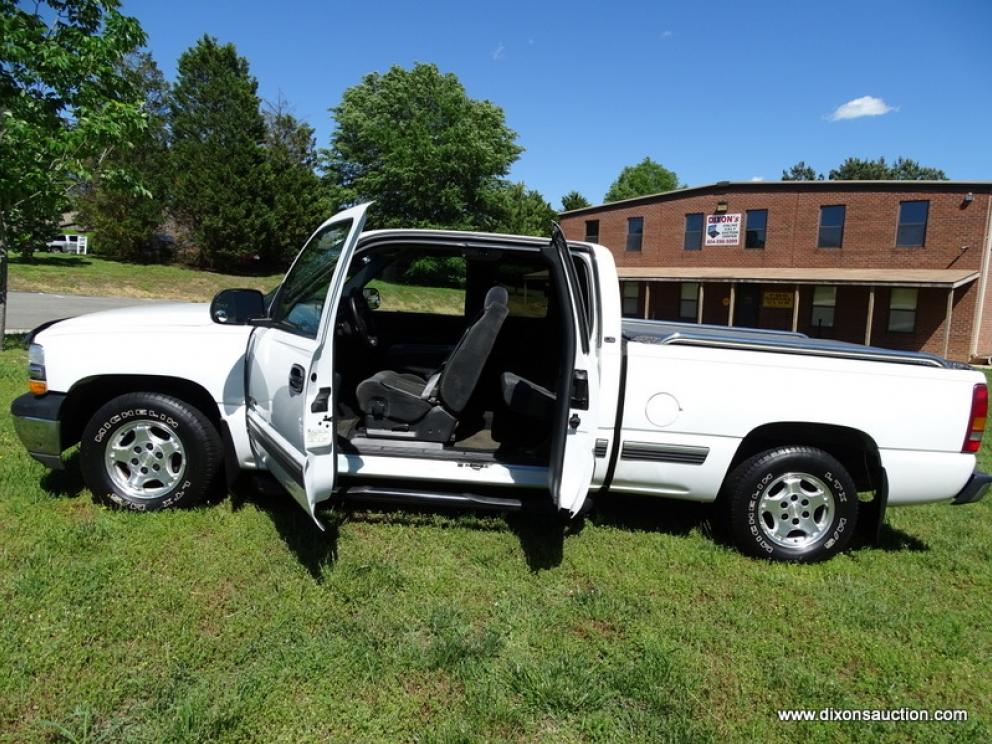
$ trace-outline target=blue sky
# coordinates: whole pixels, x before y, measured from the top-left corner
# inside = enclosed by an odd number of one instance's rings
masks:
[[[622,167],[649,156],[672,169],[690,186],[721,180],[778,179],[782,169],[801,159],[825,172],[848,156],[897,158],[900,154],[943,169],[954,179],[992,179],[992,40],[992,3],[985,0],[668,3],[578,2],[343,2],[234,0],[124,0],[124,11],[138,18],[149,36],[149,48],[170,80],[179,54],[205,32],[236,45],[249,60],[263,99],[286,98],[295,114],[316,128],[319,147],[327,146],[333,125],[328,109],[366,73],[423,61],[457,74],[471,96],[500,104],[525,151],[509,175],[539,190],[554,206],[573,188],[597,204]],[[844,111],[857,117],[832,119]]]

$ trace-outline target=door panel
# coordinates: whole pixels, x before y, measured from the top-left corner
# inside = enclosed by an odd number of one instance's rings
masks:
[[[559,292],[563,318],[564,370],[559,395],[558,418],[552,440],[551,458],[549,464],[549,484],[553,497],[560,509],[574,516],[583,506],[591,483],[595,464],[594,451],[597,426],[599,375],[593,334],[582,298],[579,280],[567,243],[559,227],[555,224],[551,244],[544,254],[552,263],[552,273],[558,286],[566,291]]]
[[[301,251],[272,302],[266,326],[254,329],[247,351],[247,413],[249,438],[255,451],[304,509],[320,524],[315,515],[316,504],[329,496],[335,481],[333,374],[333,330],[346,272],[353,255],[369,204],[362,205],[340,212],[320,226]]]

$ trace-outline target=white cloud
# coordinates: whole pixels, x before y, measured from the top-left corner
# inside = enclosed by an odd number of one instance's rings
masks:
[[[528,38],[528,45],[533,46],[535,42],[534,38],[530,37],[532,38]]]
[[[844,103],[827,117],[832,121],[836,121],[871,116],[877,116],[898,110],[898,107],[889,106],[883,99],[871,96],[863,96]]]
[[[500,42],[492,54],[492,59],[495,61],[503,60],[505,49],[504,43]]]
[[[670,30],[665,29],[661,34],[661,38],[666,39],[672,37],[673,33],[671,30]]]
[[[758,182],[763,181],[763,177],[761,176],[752,176],[750,180],[753,182]]]

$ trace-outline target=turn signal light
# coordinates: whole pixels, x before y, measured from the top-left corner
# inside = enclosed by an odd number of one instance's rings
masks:
[[[973,389],[972,403],[968,428],[962,449],[963,453],[977,453],[980,448],[985,427],[988,410],[988,390],[986,384],[976,384]]]
[[[35,395],[44,395],[47,391],[47,382],[44,380],[38,380],[32,379],[28,381],[28,386],[29,392]]]

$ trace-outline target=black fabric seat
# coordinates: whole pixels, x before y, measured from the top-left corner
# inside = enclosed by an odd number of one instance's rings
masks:
[[[449,442],[460,415],[472,396],[508,312],[508,295],[504,288],[497,286],[487,292],[482,312],[466,330],[440,370],[425,379],[413,374],[387,370],[379,372],[359,384],[356,392],[359,406],[366,417],[366,429],[369,436],[401,437],[426,441]]]
[[[557,398],[556,394],[545,388],[512,372],[504,372],[500,378],[502,397],[502,409],[497,412],[493,419],[492,436],[498,442],[522,448],[539,448],[548,441]]]
[[[504,372],[501,376],[501,384],[503,401],[507,408],[519,415],[528,418],[540,420],[549,419],[553,412],[556,399],[556,395],[547,389],[511,372]]]

